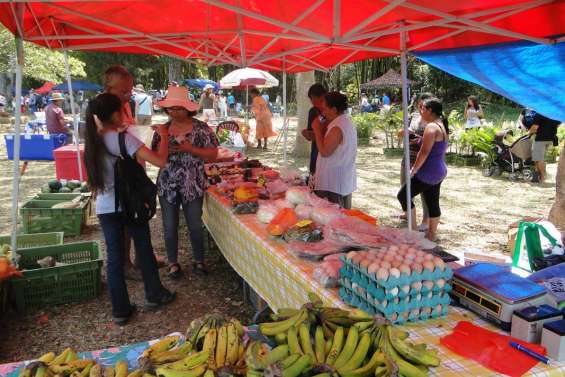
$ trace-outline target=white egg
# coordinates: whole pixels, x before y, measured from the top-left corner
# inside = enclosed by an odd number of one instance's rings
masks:
[[[399,269],[401,273],[402,274],[406,274],[404,275],[410,276],[411,274],[411,270],[409,265],[404,263],[400,265]]]
[[[413,272],[418,273],[422,273],[423,269],[423,265],[421,263],[417,262],[413,262],[411,265],[411,268]]]
[[[411,285],[411,286],[416,292],[420,292],[422,287],[422,282],[420,281],[414,281]]]
[[[399,278],[400,276],[400,270],[398,268],[392,267],[389,271],[390,276],[394,278]]]
[[[437,257],[436,256],[433,260],[434,263],[436,268],[437,268],[441,271],[443,271],[445,268],[445,263],[441,258]]]
[[[368,273],[371,274],[376,274],[376,273],[380,267],[380,266],[379,262],[373,262],[369,265],[368,269]]]
[[[380,280],[387,281],[389,276],[389,272],[387,268],[384,268],[381,264],[381,267],[377,270],[376,275],[377,279]]]
[[[424,255],[424,260],[428,261],[432,261],[434,259],[434,255],[432,254],[426,253],[425,257]]]
[[[390,262],[388,261],[383,260],[380,262],[380,266],[383,268],[387,269],[387,270],[391,268],[392,266]]]
[[[434,284],[434,283],[435,282],[431,281],[428,280],[423,282],[423,286],[427,288],[429,290],[431,290],[433,288]]]
[[[433,262],[429,260],[428,260],[423,263],[423,267],[433,273],[435,266]]]

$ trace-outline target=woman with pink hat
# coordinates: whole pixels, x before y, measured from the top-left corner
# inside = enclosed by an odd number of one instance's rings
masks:
[[[202,218],[203,197],[207,187],[207,179],[204,168],[204,162],[216,159],[218,143],[216,136],[207,124],[195,118],[200,105],[189,100],[188,88],[169,86],[166,98],[157,104],[169,115],[168,130],[169,154],[167,166],[160,169],[157,181],[158,194],[162,212],[165,242],[169,266],[168,271],[169,277],[176,279],[180,278],[182,274],[178,259],[178,229],[179,211],[181,206],[188,226],[194,260],[193,267],[195,272],[203,274],[207,273],[204,261],[204,236]],[[156,149],[161,139],[159,135],[155,134],[152,145]]]

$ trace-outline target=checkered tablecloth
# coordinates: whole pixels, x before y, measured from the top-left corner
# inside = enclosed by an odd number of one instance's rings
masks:
[[[307,292],[314,292],[328,305],[346,307],[339,297],[336,289],[326,289],[311,277],[316,264],[293,256],[287,249],[284,242],[272,239],[265,230],[265,226],[258,222],[255,215],[234,215],[227,200],[210,189],[206,195],[204,207],[204,222],[223,255],[240,276],[265,300],[271,309],[275,310],[285,307],[298,307],[307,301]],[[451,306],[447,317],[408,325],[413,341],[417,343],[426,343],[438,349],[442,363],[440,367],[432,369],[432,375],[449,376],[494,376],[499,375],[473,361],[460,357],[439,344],[439,339],[450,333],[456,324],[462,320],[470,321],[480,326],[496,331],[495,327],[465,309]],[[539,363],[529,372],[528,376],[544,376],[557,377],[565,376],[565,363],[554,363],[549,366]]]

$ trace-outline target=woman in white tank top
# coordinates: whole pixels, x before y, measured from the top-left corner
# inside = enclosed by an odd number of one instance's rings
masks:
[[[351,209],[351,195],[356,189],[356,172],[357,138],[356,130],[349,116],[345,113],[347,109],[347,97],[339,92],[329,92],[325,97],[323,113],[328,125],[325,131],[318,118],[312,124],[319,152],[314,183],[315,194],[348,209]]]

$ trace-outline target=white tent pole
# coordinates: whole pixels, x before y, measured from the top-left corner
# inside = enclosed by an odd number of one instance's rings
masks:
[[[249,87],[250,86],[246,85],[246,102],[245,113],[245,122],[248,127],[249,125],[248,115],[249,107],[249,100],[248,102],[249,96]]]
[[[283,84],[283,130],[282,128],[283,136],[283,154],[284,158],[283,159],[285,168],[287,165],[288,160],[287,147],[288,138],[287,111],[287,85],[286,62],[287,61],[283,60],[283,72],[282,76]]]
[[[79,179],[82,184],[83,181],[83,174],[81,160],[79,140],[79,121],[75,109],[75,105],[74,96],[72,88],[72,83],[69,65],[68,60],[68,54],[66,48],[64,51],[64,56],[65,70],[70,101],[71,108],[71,112],[73,119],[73,137],[76,148],[77,163],[78,165]]]
[[[404,31],[400,33],[401,63],[402,93],[403,128],[404,130],[403,136],[405,167],[406,186],[407,206],[407,213],[408,229],[412,231],[412,212],[410,204],[411,202],[411,184],[410,169],[409,138],[408,111],[408,89],[407,70],[406,37],[406,32]]]
[[[20,172],[19,168],[20,158],[20,137],[21,115],[22,93],[22,74],[24,62],[24,56],[23,41],[21,37],[15,36],[16,52],[16,64],[15,69],[16,73],[15,92],[15,107],[14,112],[15,120],[14,131],[13,162],[13,178],[11,218],[12,223],[11,238],[12,261],[14,265],[17,265],[17,233],[18,211],[19,188]]]

